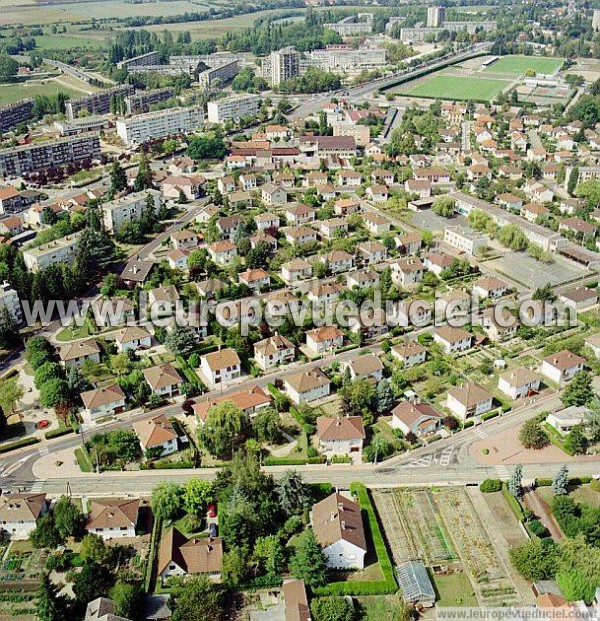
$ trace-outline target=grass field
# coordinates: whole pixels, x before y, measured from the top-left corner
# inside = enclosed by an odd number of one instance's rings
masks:
[[[443,607],[470,606],[477,606],[477,601],[474,595],[472,586],[467,576],[463,573],[455,573],[447,575],[433,575],[433,582],[439,598],[436,604]]]
[[[438,74],[423,80],[407,90],[403,90],[400,94],[405,96],[464,101],[465,100],[472,100],[486,102],[491,101],[510,83],[504,80],[486,79],[463,77],[457,77],[449,75]]]
[[[98,49],[104,46],[104,39],[81,35],[81,36],[65,34],[48,34],[35,37],[38,50],[64,50],[77,48],[88,49]]]
[[[52,80],[43,82],[5,85],[0,86],[0,105],[16,102],[22,99],[39,95],[53,95],[61,91],[74,98],[79,98],[85,94],[81,91],[71,88]]]
[[[551,74],[560,69],[563,63],[563,59],[557,58],[535,57],[520,55],[502,57],[485,70],[486,73],[498,73],[511,74],[517,76],[524,74],[527,69],[532,68],[536,73],[547,74]]]

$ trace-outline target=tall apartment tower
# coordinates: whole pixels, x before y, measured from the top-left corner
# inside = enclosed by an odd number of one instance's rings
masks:
[[[292,47],[287,47],[280,50],[271,52],[271,80],[272,86],[277,86],[283,81],[296,76],[300,74],[300,54]]]
[[[427,14],[427,28],[438,28],[442,27],[444,21],[445,15],[445,7],[429,7]]]
[[[593,12],[592,23],[592,27],[595,32],[596,32],[600,31],[600,10],[596,9]]]

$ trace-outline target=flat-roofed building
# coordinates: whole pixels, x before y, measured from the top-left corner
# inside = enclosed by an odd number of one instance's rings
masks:
[[[237,95],[215,101],[208,102],[207,107],[209,123],[224,123],[229,120],[237,121],[244,116],[253,116],[257,114],[260,108],[261,102],[261,98],[257,95],[250,94],[246,95]]]
[[[117,119],[116,124],[117,134],[127,146],[140,144],[148,140],[166,137],[168,136],[188,133],[203,126],[203,114],[201,108],[196,107],[188,108],[174,108],[146,113],[124,118]]]
[[[70,263],[74,261],[78,253],[78,245],[81,234],[79,232],[36,247],[27,249],[23,251],[23,259],[28,270],[32,272],[37,272],[51,265],[62,262]]]

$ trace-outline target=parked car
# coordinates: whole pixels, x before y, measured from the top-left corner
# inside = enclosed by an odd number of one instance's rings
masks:
[[[217,513],[216,504],[212,503],[208,505],[207,509],[208,517],[213,518],[217,517]]]
[[[210,537],[217,537],[218,533],[218,529],[216,523],[211,523],[209,526],[209,533]]]

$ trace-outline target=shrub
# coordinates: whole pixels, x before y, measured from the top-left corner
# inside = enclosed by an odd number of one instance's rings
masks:
[[[27,437],[10,443],[4,444],[0,446],[0,453],[5,453],[13,450],[19,448],[31,445],[40,442],[39,438],[35,437]]]
[[[591,482],[590,486],[592,490],[596,492],[600,492],[600,479],[593,479]]]
[[[484,493],[491,493],[501,491],[502,487],[502,481],[498,479],[485,479],[479,486],[480,490]]]
[[[539,519],[534,519],[527,523],[529,528],[532,533],[541,538],[548,536],[548,532],[546,528]]]

